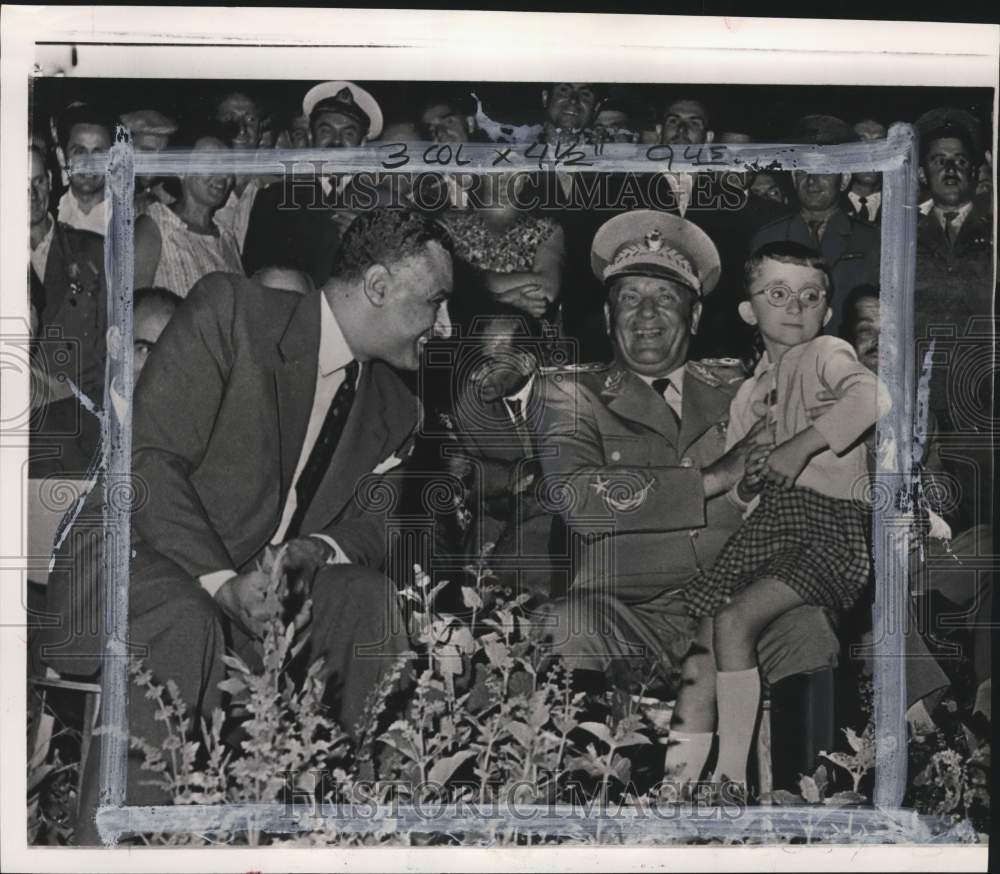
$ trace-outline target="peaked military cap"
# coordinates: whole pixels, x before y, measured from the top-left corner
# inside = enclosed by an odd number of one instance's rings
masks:
[[[654,210],[634,210],[614,217],[602,225],[595,236],[591,250],[591,263],[594,274],[607,288],[614,279],[623,276],[645,276],[669,278],[683,284],[700,296],[708,295],[715,287],[719,279],[721,268],[718,250],[709,236],[692,222],[671,214]]]

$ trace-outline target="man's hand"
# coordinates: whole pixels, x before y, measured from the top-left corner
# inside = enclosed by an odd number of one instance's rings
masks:
[[[300,583],[308,589],[319,570],[326,565],[329,559],[335,554],[329,543],[317,537],[303,537],[288,541],[283,545],[282,568],[288,581]]]
[[[752,450],[758,446],[771,446],[773,442],[765,416],[757,420],[744,437],[723,456],[704,469],[703,474],[703,484],[706,498],[711,498],[727,492],[741,480],[745,474],[748,458]]]
[[[506,290],[494,295],[497,300],[519,308],[536,318],[541,318],[549,308],[549,302],[540,285],[536,283],[527,283]]]
[[[812,457],[826,447],[825,440],[816,429],[810,427],[773,449],[767,460],[765,475],[767,480],[786,490],[792,487]]]
[[[766,480],[765,474],[767,459],[773,447],[763,445],[755,445],[747,455],[744,475],[738,485],[738,492],[741,500],[748,502],[760,491]]]
[[[230,578],[219,587],[214,596],[217,603],[230,620],[251,637],[261,637],[264,633],[264,622],[269,618],[264,603],[267,588],[270,582],[269,574],[259,571],[251,571]]]

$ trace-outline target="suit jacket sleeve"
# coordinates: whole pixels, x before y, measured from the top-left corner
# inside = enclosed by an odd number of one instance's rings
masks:
[[[543,501],[553,510],[560,513],[568,525],[579,532],[590,526],[604,531],[612,524],[616,533],[681,530],[705,526],[705,497],[701,470],[692,466],[653,466],[640,463],[629,464],[627,456],[618,463],[609,462],[605,453],[605,436],[601,432],[595,405],[602,402],[569,378],[562,387],[550,382],[541,424],[540,444],[545,475],[542,486]],[[624,440],[620,452],[628,452],[629,442]],[[661,439],[652,434],[649,439]]]
[[[144,500],[132,516],[136,534],[146,543],[196,577],[211,572],[234,567],[233,561],[211,522],[191,480],[206,451],[226,386],[233,360],[232,332],[235,300],[232,278],[224,274],[210,274],[195,285],[187,299],[176,311],[142,372],[134,397],[133,428],[133,474],[145,484]]]

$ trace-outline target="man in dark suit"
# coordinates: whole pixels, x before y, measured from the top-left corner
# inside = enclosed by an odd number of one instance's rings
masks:
[[[880,172],[864,171],[852,174],[851,182],[844,199],[844,208],[849,216],[867,224],[877,224],[881,218],[882,176]],[[875,119],[866,119],[856,123],[852,128],[860,141],[869,141],[885,139],[886,134],[886,126]]]
[[[266,577],[254,568],[268,545],[286,545],[285,572],[309,587],[313,604],[307,661],[321,660],[332,714],[348,732],[354,730],[368,695],[408,643],[391,588],[383,573],[386,534],[382,515],[364,501],[364,484],[400,460],[418,418],[418,403],[392,368],[416,369],[423,344],[444,319],[452,282],[450,257],[441,230],[411,212],[376,210],[359,217],[345,236],[334,275],[317,291],[305,296],[269,289],[242,277],[218,273],[203,278],[175,314],[145,366],[134,397],[133,477],[145,487],[134,511],[129,624],[130,644],[146,648],[145,665],[159,683],[171,678],[195,719],[220,705],[224,647],[228,641],[244,659],[255,659]],[[70,613],[82,603],[100,604],[98,564],[76,553],[72,536],[56,559],[62,570],[50,577],[48,609],[63,618],[63,626],[50,632],[47,659],[59,670],[88,675],[98,669],[104,641],[100,635],[68,635]],[[156,745],[164,730],[141,695],[131,695],[129,705],[130,732]],[[130,759],[128,803],[162,803],[157,790],[141,785],[139,768]],[[96,772],[84,798],[91,811],[96,801]],[[92,821],[84,822],[84,837],[92,837]]]
[[[578,671],[610,674],[615,685],[629,690],[647,682],[652,693],[668,697],[677,691],[675,672],[694,635],[680,592],[701,569],[710,567],[727,539],[741,526],[741,513],[728,495],[742,475],[759,428],[726,453],[726,431],[730,402],[745,375],[736,360],[687,361],[691,338],[698,329],[703,297],[714,290],[720,273],[718,253],[709,237],[691,222],[659,212],[640,210],[614,218],[602,227],[593,242],[592,269],[608,289],[607,319],[616,361],[605,368],[567,368],[543,375],[539,388],[544,401],[539,442],[545,476],[541,488],[563,518],[571,536],[576,569],[570,596],[549,606],[553,650]],[[828,619],[819,607],[803,607],[776,620],[760,638],[758,655],[770,684],[799,673],[824,670],[836,664],[838,644]],[[712,714],[689,712],[682,731],[692,734],[711,732]],[[698,658],[687,659],[685,670],[697,668]]]
[[[462,550],[470,560],[487,553],[487,563],[495,576],[517,591],[530,593],[537,600],[547,600],[555,590],[564,591],[569,581],[554,579],[553,553],[560,552],[554,543],[553,514],[538,501],[537,492],[541,471],[535,439],[536,424],[542,412],[536,385],[541,365],[543,338],[541,324],[514,308],[495,304],[490,315],[476,318],[469,336],[463,339],[456,372],[460,381],[452,414],[458,446],[446,459],[449,469],[463,481],[468,491],[464,504],[471,514]]]

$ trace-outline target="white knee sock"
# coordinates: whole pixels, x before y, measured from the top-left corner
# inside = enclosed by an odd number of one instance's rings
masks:
[[[747,777],[747,762],[756,722],[761,692],[759,672],[756,666],[747,670],[717,672],[717,695],[719,747],[718,763],[715,770],[714,779],[718,780],[725,776],[734,781],[746,783]]]
[[[698,781],[710,751],[714,733],[710,732],[689,733],[672,729],[669,734],[669,744],[667,749],[665,765],[665,779],[679,782]]]

